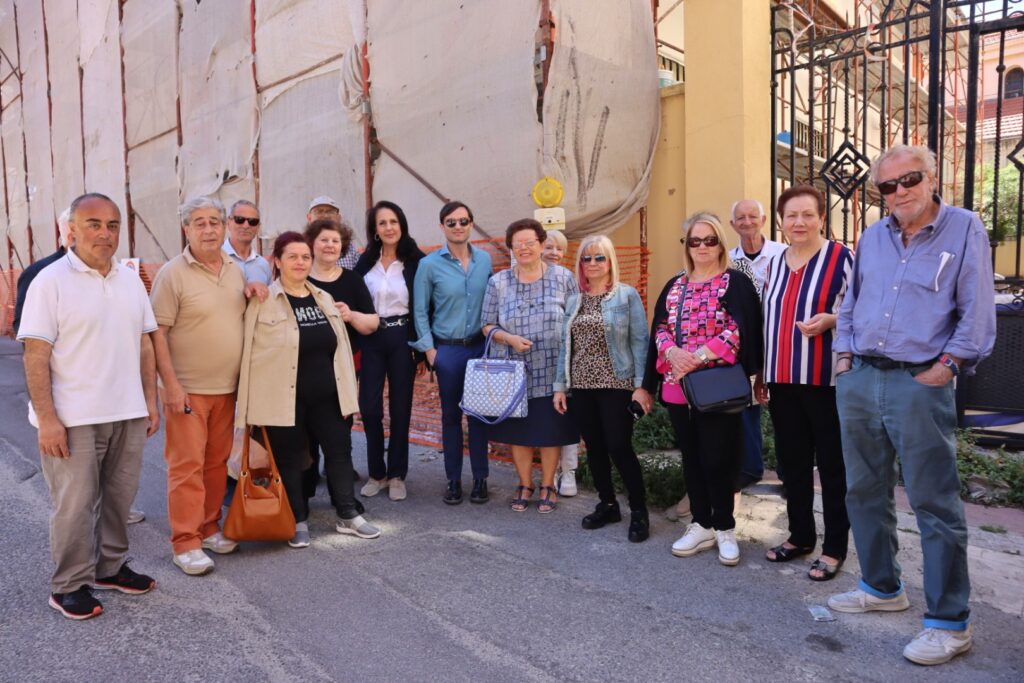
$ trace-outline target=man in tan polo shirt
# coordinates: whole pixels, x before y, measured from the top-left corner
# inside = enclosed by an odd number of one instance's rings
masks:
[[[168,469],[168,512],[174,563],[188,575],[201,575],[213,570],[214,564],[202,549],[223,554],[233,552],[238,545],[221,534],[219,523],[226,484],[226,464],[232,445],[235,401],[243,344],[243,316],[248,296],[266,297],[267,287],[260,283],[247,284],[241,268],[221,249],[225,239],[225,209],[217,199],[200,196],[185,203],[179,211],[188,243],[182,254],[167,262],[156,275],[151,298],[160,333],[156,348],[166,426],[165,457]]]

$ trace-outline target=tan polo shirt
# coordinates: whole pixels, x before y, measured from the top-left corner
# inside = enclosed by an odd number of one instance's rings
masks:
[[[151,294],[152,305],[157,323],[169,328],[168,341],[172,363],[178,379],[187,393],[205,395],[229,394],[236,391],[243,346],[244,314],[246,306],[244,291],[246,285],[243,271],[227,254],[221,251],[223,265],[218,275],[196,260],[187,245],[182,254],[169,261],[158,272]]]

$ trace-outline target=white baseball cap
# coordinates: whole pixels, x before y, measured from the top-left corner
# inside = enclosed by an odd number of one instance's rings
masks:
[[[311,202],[307,210],[308,212],[317,206],[325,205],[330,206],[340,211],[341,209],[340,205],[330,197],[325,195],[314,198]]]

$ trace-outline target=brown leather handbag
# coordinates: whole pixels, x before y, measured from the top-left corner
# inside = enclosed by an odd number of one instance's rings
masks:
[[[268,468],[256,470],[250,469],[249,456],[251,439],[249,429],[245,430],[238,484],[230,506],[224,526],[224,535],[230,539],[242,541],[282,541],[291,539],[295,536],[296,522],[274,458],[265,427],[261,427],[262,440],[268,456]]]

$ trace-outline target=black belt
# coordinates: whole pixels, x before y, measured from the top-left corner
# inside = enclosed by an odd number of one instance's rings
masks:
[[[477,334],[470,337],[459,339],[444,339],[435,337],[434,340],[435,346],[445,345],[460,346],[473,346],[484,341],[484,336],[481,334]]]
[[[407,314],[399,315],[379,318],[382,328],[389,328],[398,327],[406,325],[409,321],[410,316]]]
[[[882,356],[875,356],[859,355],[858,357],[865,363],[880,370],[917,369],[933,365],[936,359],[924,362],[912,362],[898,361]]]

